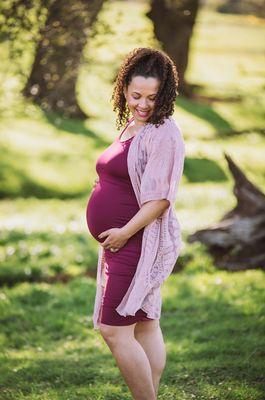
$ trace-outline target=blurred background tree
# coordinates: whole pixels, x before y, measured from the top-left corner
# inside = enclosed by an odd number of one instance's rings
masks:
[[[179,92],[184,95],[191,96],[191,86],[189,86],[185,80],[185,73],[188,65],[188,61],[190,42],[198,11],[199,5],[199,0],[174,0],[170,1],[164,0],[151,0],[151,9],[146,15],[153,21],[155,34],[157,38],[161,43],[162,48],[169,54],[176,64],[179,76]]]
[[[98,13],[104,1],[102,0],[71,0],[66,3],[62,0],[42,0],[38,2],[31,0],[22,1],[16,0],[6,6],[3,2],[2,7],[2,11],[5,19],[6,33],[10,40],[14,40],[19,33],[20,29],[32,29],[32,23],[30,10],[34,9],[39,23],[39,29],[36,36],[36,49],[31,71],[23,91],[24,96],[32,99],[46,111],[54,111],[68,117],[77,118],[87,118],[77,102],[76,89],[76,82],[82,55],[83,48],[86,43],[89,29],[95,21]]]
[[[231,14],[237,14],[246,15],[250,14],[255,15],[259,17],[265,17],[265,4],[264,0],[227,0],[225,1],[221,1],[220,5],[217,7],[217,11],[224,13]]]
[[[82,59],[82,53],[92,27],[105,0],[72,0],[67,2],[67,8],[63,0],[40,0],[36,2],[32,0],[5,0],[0,7],[3,17],[3,30],[6,36],[12,43],[23,30],[35,30],[31,39],[35,41],[35,54],[30,73],[22,92],[24,96],[31,99],[45,111],[53,111],[69,117],[84,119],[88,117],[80,107],[77,100],[76,85],[79,69]],[[162,47],[172,58],[176,63],[179,75],[179,92],[188,96],[192,95],[191,87],[185,80],[185,74],[188,64],[190,42],[199,6],[199,0],[176,0],[172,1],[158,0],[152,1],[150,3],[150,11],[145,14],[151,19],[154,26],[154,32]],[[34,13],[35,20],[31,17]]]

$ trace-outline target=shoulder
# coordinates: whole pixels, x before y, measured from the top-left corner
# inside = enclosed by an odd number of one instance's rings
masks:
[[[160,145],[158,144],[162,142],[163,141],[172,141],[176,143],[183,143],[183,137],[179,126],[175,120],[172,116],[167,117],[169,118],[165,118],[163,124],[162,124],[157,127],[153,124],[151,125],[150,134],[150,141],[154,144]]]

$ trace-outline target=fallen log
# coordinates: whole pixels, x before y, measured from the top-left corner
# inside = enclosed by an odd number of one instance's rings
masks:
[[[265,270],[265,195],[259,188],[249,181],[240,169],[228,155],[224,153],[226,161],[235,181],[233,192],[237,200],[237,204],[235,208],[225,214],[219,222],[205,229],[199,230],[188,236],[187,241],[191,243],[198,241],[205,244],[208,249],[209,253],[213,256],[216,267],[220,269],[225,269],[233,271],[261,268]]]

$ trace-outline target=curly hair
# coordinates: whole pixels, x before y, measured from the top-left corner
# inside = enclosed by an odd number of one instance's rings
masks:
[[[123,91],[124,86],[127,88],[134,76],[153,77],[159,79],[160,83],[159,89],[155,99],[154,110],[147,122],[154,124],[157,126],[163,124],[164,119],[173,114],[174,110],[174,102],[178,94],[177,88],[178,86],[178,75],[176,67],[172,60],[164,51],[155,49],[148,47],[139,47],[131,51],[125,58],[119,70],[116,78],[113,92],[111,98],[113,101],[113,109],[114,111],[118,110],[118,115],[116,121],[117,128],[119,129],[127,123],[130,113]]]

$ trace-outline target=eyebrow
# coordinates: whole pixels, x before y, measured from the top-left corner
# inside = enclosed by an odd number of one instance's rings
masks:
[[[154,93],[152,94],[148,95],[151,96],[158,94],[156,93]],[[131,93],[135,93],[141,95],[141,94],[135,91]]]

